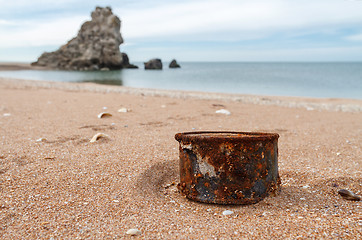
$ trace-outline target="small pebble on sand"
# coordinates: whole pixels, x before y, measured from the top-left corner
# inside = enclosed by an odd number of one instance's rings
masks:
[[[9,113],[4,113],[3,115],[4,117],[8,117],[12,115]]]
[[[231,112],[225,109],[222,109],[215,111],[215,113],[220,114],[230,115],[231,113]]]
[[[227,210],[225,210],[225,212],[224,210],[222,214],[225,216],[233,214],[233,211]]]
[[[126,108],[120,108],[118,111],[118,112],[122,113],[126,113],[131,111],[130,110]]]
[[[136,236],[141,234],[141,231],[137,229],[129,229],[126,233],[127,235]]]

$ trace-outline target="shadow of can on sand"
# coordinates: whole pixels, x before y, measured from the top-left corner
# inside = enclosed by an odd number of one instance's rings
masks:
[[[142,173],[139,176],[136,182],[136,186],[139,194],[150,197],[162,198],[163,194],[164,186],[174,181],[178,181],[179,177],[179,168],[178,159],[171,160],[162,162],[158,162],[153,165]]]

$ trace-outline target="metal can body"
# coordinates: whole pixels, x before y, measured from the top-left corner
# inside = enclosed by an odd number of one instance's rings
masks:
[[[279,135],[274,133],[232,132],[187,132],[175,134],[175,138],[179,143],[180,165],[180,182],[178,186],[180,190],[187,198],[201,202],[221,204],[250,204],[258,202],[279,189],[280,181],[278,170],[278,141]]]

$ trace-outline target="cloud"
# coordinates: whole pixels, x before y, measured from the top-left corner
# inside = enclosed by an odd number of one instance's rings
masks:
[[[345,38],[346,40],[355,41],[362,41],[362,33],[360,34],[352,35],[348,36]]]
[[[197,38],[202,39],[202,35],[210,33],[215,33],[215,37],[219,39],[226,39],[233,38],[233,35],[257,35],[258,37],[281,31],[297,31],[305,29],[333,29],[352,24],[356,25],[362,23],[362,2],[334,0],[305,1],[299,0],[290,1],[284,0],[260,0],[248,1],[227,0],[223,1],[210,0],[206,1],[196,1],[181,3],[166,3],[165,5],[140,9],[127,9],[115,8],[115,12],[118,12],[123,21],[123,26],[122,31],[127,39],[150,38],[161,38],[184,37]]]
[[[47,0],[26,0],[8,1],[0,0],[0,48],[25,47],[60,46],[76,35],[82,23],[90,18],[90,13],[97,5],[113,7],[113,12],[121,18],[122,24],[121,32],[125,40],[122,49],[128,48],[135,53],[148,46],[159,47],[167,50],[167,44],[172,43],[176,44],[181,43],[185,45],[197,42],[215,42],[220,45],[239,44],[240,48],[235,54],[249,53],[248,46],[253,45],[255,49],[264,49],[257,54],[276,57],[275,49],[282,53],[286,43],[295,48],[296,52],[301,55],[306,47],[317,49],[327,43],[334,42],[328,47],[335,47],[351,53],[346,47],[349,41],[361,41],[362,35],[358,34],[352,35],[353,32],[358,32],[362,23],[362,1],[342,0],[237,0],[196,0],[174,1],[161,0],[149,1],[143,0],[137,1],[125,0],[121,1],[111,0],[96,1],[90,0],[86,2],[78,0],[68,0],[49,3]],[[202,49],[190,46],[191,49],[207,57],[207,50],[212,54],[214,50],[213,46]],[[225,48],[225,52],[219,51],[226,56],[232,56],[234,50]],[[313,50],[325,55],[333,49]],[[186,48],[179,54],[184,56],[185,51],[191,54]],[[255,50],[250,50],[250,57]],[[154,52],[149,49],[144,51]],[[177,52],[177,46],[173,51]]]
[[[288,0],[226,0],[222,1],[216,0],[182,1],[155,1],[151,4],[146,1],[121,3],[108,0],[102,4],[112,6],[114,11],[122,20],[122,33],[126,42],[155,40],[170,41],[234,41],[265,38],[271,35],[289,32],[290,34],[302,32],[332,30],[353,25],[362,25],[362,1],[324,0],[313,1],[299,0],[292,1]],[[9,10],[22,9],[17,20],[13,15],[11,20],[5,19],[0,20],[0,32],[1,38],[0,43],[4,46],[18,46],[22,44],[20,39],[25,40],[23,45],[56,44],[63,43],[74,35],[84,21],[89,19],[89,12],[90,6],[84,7],[82,12],[78,7],[81,1],[73,0],[52,4],[44,0],[35,0],[31,2],[24,0],[17,1],[2,1],[1,15]],[[57,14],[44,14],[48,11],[57,11]],[[95,5],[98,1],[91,1],[87,4]],[[9,29],[10,21],[15,29]],[[41,19],[43,14],[50,19]]]
[[[84,16],[77,16],[69,18],[61,19],[57,19],[45,22],[28,21],[26,22],[15,22],[15,21],[4,24],[0,21],[0,36],[1,34],[0,43],[0,47],[10,47],[31,46],[52,45],[56,45],[65,44],[69,40],[76,35],[82,23],[88,17]],[[8,27],[10,24],[11,28]],[[8,26],[1,26],[6,25]]]
[[[11,26],[16,24],[14,22],[2,19],[0,19],[0,27],[3,26]]]

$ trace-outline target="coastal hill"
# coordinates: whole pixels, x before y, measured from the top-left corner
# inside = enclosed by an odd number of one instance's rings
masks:
[[[120,30],[121,22],[119,18],[113,14],[110,7],[97,7],[91,14],[91,21],[88,21],[83,24],[80,29],[77,36],[54,52],[45,52],[40,56],[36,62],[32,63],[33,66],[40,66],[54,69],[69,70],[95,70],[110,69],[112,70],[124,68],[137,68],[137,66],[131,65],[126,54],[120,52],[119,46],[124,42]]]

